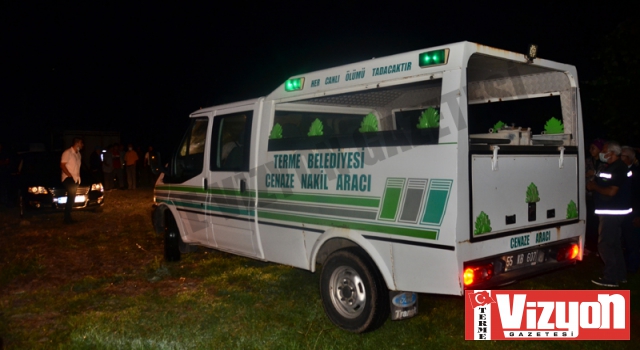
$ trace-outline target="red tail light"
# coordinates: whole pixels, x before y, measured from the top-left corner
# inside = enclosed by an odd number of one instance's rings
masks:
[[[464,285],[466,286],[488,280],[493,277],[493,263],[479,266],[473,266],[467,267],[464,271],[463,277]]]
[[[560,261],[571,260],[576,259],[580,252],[580,249],[578,244],[573,244],[570,246],[561,248],[558,252],[557,255],[556,260],[560,262]]]

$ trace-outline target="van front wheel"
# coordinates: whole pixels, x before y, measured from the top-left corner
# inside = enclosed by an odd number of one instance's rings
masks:
[[[365,253],[354,249],[348,249],[335,252],[329,256],[322,268],[320,286],[323,306],[328,317],[337,326],[345,330],[356,333],[371,331],[381,326],[389,316],[389,293],[379,272],[372,262]]]
[[[178,261],[181,259],[181,255],[180,246],[182,242],[178,228],[173,218],[169,218],[167,223],[165,224],[164,241],[164,256],[166,261]]]
[[[186,243],[182,240],[180,232],[173,217],[169,217],[165,223],[164,232],[164,255],[166,261],[179,261],[181,258],[181,254],[192,253],[198,251],[198,246]]]

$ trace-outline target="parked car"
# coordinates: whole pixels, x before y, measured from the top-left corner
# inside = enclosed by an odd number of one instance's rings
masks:
[[[60,164],[61,152],[26,152],[21,155],[21,161],[18,178],[20,193],[20,205],[25,209],[44,209],[63,210],[66,203],[66,190],[61,181],[61,173]],[[83,166],[81,170],[81,183],[77,190],[73,210],[88,209],[100,209],[104,203],[104,189],[101,181],[97,179]]]

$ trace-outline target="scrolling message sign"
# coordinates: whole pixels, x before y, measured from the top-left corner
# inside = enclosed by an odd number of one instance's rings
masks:
[[[466,290],[465,295],[465,340],[630,340],[630,290],[547,290],[543,291],[521,290]]]

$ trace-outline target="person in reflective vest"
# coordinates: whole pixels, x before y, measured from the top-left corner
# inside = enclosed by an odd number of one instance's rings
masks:
[[[595,212],[599,217],[599,226],[598,249],[604,264],[603,276],[591,281],[595,284],[607,287],[618,287],[619,283],[626,283],[626,270],[621,241],[622,225],[626,216],[632,212],[630,199],[631,185],[631,179],[627,165],[620,159],[621,149],[620,144],[614,141],[608,141],[604,146],[599,156],[602,161],[608,163],[607,167],[598,173],[595,180],[587,182],[587,190],[595,192]]]
[[[627,166],[631,176],[631,206],[633,210],[631,214],[627,215],[622,227],[622,232],[623,248],[625,252],[626,267],[628,273],[636,273],[640,266],[640,167],[636,158],[636,151],[631,147],[623,145],[621,153],[621,159]]]

